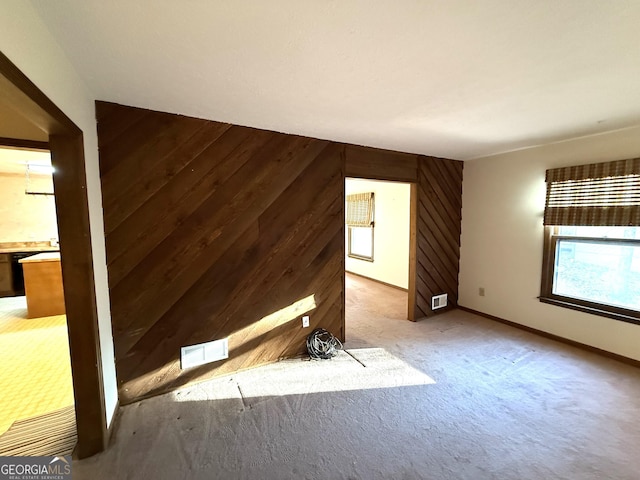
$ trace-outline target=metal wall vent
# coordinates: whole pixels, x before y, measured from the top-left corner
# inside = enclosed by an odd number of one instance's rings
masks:
[[[442,295],[433,296],[432,299],[432,310],[436,310],[437,309],[446,307],[448,303],[448,294],[440,294]]]
[[[228,338],[223,339],[196,345],[181,347],[181,369],[185,369],[224,359],[228,358]]]

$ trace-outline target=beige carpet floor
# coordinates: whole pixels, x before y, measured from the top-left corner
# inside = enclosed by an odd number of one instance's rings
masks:
[[[414,323],[405,321],[406,294],[353,276],[347,276],[347,351],[330,361],[291,360],[203,383],[122,408],[114,442],[105,453],[74,463],[74,479],[466,479],[568,479],[638,479],[640,475],[640,370],[635,368],[509,327],[462,311],[452,311],[435,318]]]

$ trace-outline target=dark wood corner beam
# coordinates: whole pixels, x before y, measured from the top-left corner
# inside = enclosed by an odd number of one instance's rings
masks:
[[[49,150],[49,143],[47,142],[31,140],[16,139],[3,137],[0,137],[0,147],[8,147],[21,149],[38,150]]]
[[[60,238],[61,258],[73,381],[78,439],[76,454],[81,458],[100,452],[106,447],[109,433],[106,423],[105,404],[93,264],[85,170],[84,145],[82,130],[59,108],[8,58],[0,52],[0,101],[48,134],[49,142],[33,142],[21,140],[2,139],[13,147],[50,149],[53,165],[65,174],[54,176],[58,230]]]

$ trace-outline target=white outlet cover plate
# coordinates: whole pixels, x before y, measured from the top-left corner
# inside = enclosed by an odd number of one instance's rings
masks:
[[[310,323],[310,317],[308,316],[303,316],[302,319],[302,324],[303,328],[309,327]]]

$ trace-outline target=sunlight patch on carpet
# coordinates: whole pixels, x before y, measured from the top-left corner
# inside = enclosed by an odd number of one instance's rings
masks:
[[[435,384],[436,382],[428,375],[396,357],[382,348],[361,348],[338,352],[336,356],[329,360],[292,359],[265,366],[191,386],[179,390],[171,394],[176,402],[185,402],[244,397],[276,397],[288,395],[304,395],[325,392],[334,392],[404,387]]]

